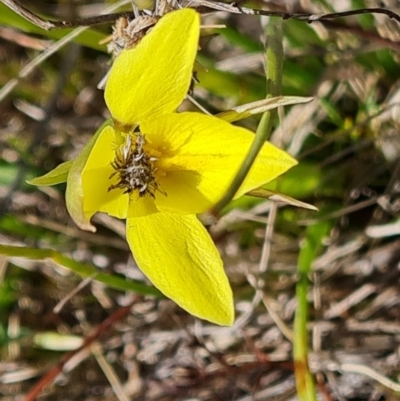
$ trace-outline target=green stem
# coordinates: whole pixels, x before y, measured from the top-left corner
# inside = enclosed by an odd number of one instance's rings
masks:
[[[295,316],[294,327],[294,335],[293,354],[297,393],[300,401],[316,401],[316,396],[313,376],[309,369],[308,360],[308,337],[307,326],[309,311],[309,307],[307,297],[309,282],[307,275],[305,273],[301,272],[296,288],[296,299],[298,304]]]
[[[23,257],[28,259],[39,260],[51,259],[51,260],[84,278],[93,276],[93,280],[101,282],[112,288],[124,291],[132,291],[143,294],[153,295],[158,297],[162,297],[161,293],[156,289],[139,282],[133,281],[129,281],[119,276],[100,272],[94,267],[74,260],[65,256],[58,252],[51,249],[41,249],[0,244],[0,254],[1,254],[11,257]]]
[[[281,95],[281,87],[283,70],[282,21],[280,18],[270,18],[265,30],[267,39],[266,60],[267,98]],[[232,200],[251,168],[259,152],[270,135],[277,112],[274,110],[264,112],[258,127],[253,141],[245,159],[240,168],[235,178],[224,195],[214,207],[213,212],[216,214]]]
[[[296,294],[297,306],[295,314],[294,327],[293,354],[296,383],[298,397],[300,401],[317,401],[313,376],[308,364],[308,345],[309,341],[307,327],[309,316],[309,305],[307,297],[309,286],[309,275],[312,270],[312,264],[317,256],[324,238],[329,233],[330,227],[330,222],[321,222],[308,227],[306,238],[302,241],[302,245],[299,256],[297,270],[299,277],[296,287]]]

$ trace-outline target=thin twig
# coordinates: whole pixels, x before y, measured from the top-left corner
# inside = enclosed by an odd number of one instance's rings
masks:
[[[66,353],[60,360],[57,365],[52,368],[41,380],[34,385],[25,397],[24,401],[34,401],[44,388],[49,384],[62,372],[65,365],[73,356],[89,346],[111,327],[118,321],[122,319],[129,314],[133,304],[137,301],[138,297],[135,297],[133,301],[129,303],[129,305],[122,307],[116,311],[100,324],[96,330],[90,335],[86,337],[83,344],[79,349]]]
[[[58,314],[67,302],[72,298],[81,290],[85,287],[96,277],[97,273],[95,273],[81,281],[80,283],[59,302],[57,304],[53,309],[54,314]]]
[[[91,351],[103,372],[107,378],[113,389],[114,393],[119,401],[129,401],[130,397],[126,394],[121,384],[115,371],[103,355],[103,351],[101,346],[98,342],[94,342],[91,347]]]
[[[340,371],[348,373],[355,373],[359,374],[364,375],[373,379],[391,390],[396,392],[400,392],[400,383],[397,383],[389,379],[385,376],[377,372],[371,368],[365,365],[349,363],[345,363],[340,365]]]
[[[1,0],[2,2],[19,15],[35,25],[47,31],[55,29],[84,27],[105,23],[113,22],[121,17],[134,18],[133,13],[129,12],[115,13],[107,14],[85,18],[79,18],[72,21],[52,21],[43,19],[23,6],[18,2],[14,0]],[[122,4],[120,4],[111,8],[115,9]],[[124,3],[125,5],[128,1]]]
[[[327,21],[335,19],[353,16],[369,14],[381,14],[395,20],[400,23],[400,15],[393,11],[383,8],[363,8],[341,12],[323,14],[307,13],[294,13],[278,11],[255,9],[237,6],[235,3],[231,4],[206,0],[190,0],[188,6],[199,9],[204,12],[215,11],[224,11],[236,14],[259,15],[281,18],[285,20],[290,19],[294,19],[310,23],[318,21]],[[24,7],[15,0],[0,0],[11,9],[21,16],[42,29],[49,30],[60,28],[67,28],[83,26],[90,26],[100,24],[113,22],[122,16],[133,20],[136,16],[134,12],[122,12],[77,19],[73,21],[52,21],[46,20],[33,13]]]
[[[400,15],[391,10],[383,8],[364,8],[340,12],[323,14],[305,13],[294,13],[246,8],[247,7],[241,7],[234,4],[225,3],[206,0],[190,0],[190,5],[195,4],[199,7],[205,7],[212,10],[224,11],[237,14],[260,15],[281,18],[285,20],[290,19],[295,19],[310,23],[318,21],[330,20],[335,19],[352,16],[368,14],[383,14],[399,22],[400,24]]]

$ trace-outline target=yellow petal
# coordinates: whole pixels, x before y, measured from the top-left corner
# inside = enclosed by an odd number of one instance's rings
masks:
[[[249,149],[254,137],[253,133],[243,128],[234,126],[220,119],[196,113],[172,113],[144,121],[139,128],[145,134],[148,145],[153,151],[157,159],[157,169],[167,175],[179,171],[188,171],[197,173],[199,178],[193,184],[204,199],[193,198],[193,203],[187,203],[191,213],[198,213],[205,210],[220,199],[235,176]],[[266,142],[261,151],[248,176],[236,195],[237,197],[276,178],[297,163],[290,155],[271,144]],[[171,196],[171,201],[166,187],[167,196],[160,205],[160,196],[156,198],[157,205],[167,210],[168,206],[173,210],[176,200],[176,196]],[[184,182],[182,186],[182,197],[186,191],[194,194],[194,189]],[[186,213],[188,209],[183,209],[181,213]],[[180,188],[177,181],[175,187]],[[199,205],[195,208],[194,202]]]
[[[199,15],[192,9],[182,9],[163,16],[150,33],[144,37],[137,47],[123,51],[115,60],[110,72],[106,86],[105,95],[106,102],[113,118],[124,124],[134,124],[152,116],[174,111],[180,104],[186,95],[189,88],[193,66],[197,50],[199,35]]]
[[[129,206],[128,213],[128,218],[142,217],[151,214],[159,212],[155,204],[154,198],[147,194],[147,195],[141,197],[137,191],[134,191],[130,196]]]
[[[155,286],[168,297],[175,301],[181,307],[193,315],[220,325],[229,325],[233,324],[234,314],[232,292],[218,252],[209,235],[195,215],[181,215],[165,213],[159,213],[140,218],[127,219],[127,239],[139,267]]]
[[[197,172],[189,171],[171,171],[162,176],[156,178],[160,188],[165,193],[157,193],[155,200],[158,210],[172,213],[189,214],[193,214],[210,209],[213,205],[197,188],[201,178]]]
[[[77,158],[73,162],[69,170],[67,178],[66,197],[66,206],[71,217],[74,221],[81,229],[94,232],[96,230],[94,226],[90,224],[90,217],[95,213],[85,213],[84,206],[84,193],[82,176],[85,165],[98,138],[104,130],[112,124],[112,120],[110,119],[104,123],[86,145]]]
[[[86,164],[82,172],[82,183],[83,191],[84,211],[87,216],[90,216],[97,212],[105,212],[112,216],[119,218],[126,218],[128,210],[129,194],[123,194],[124,190],[120,189],[113,189],[109,191],[110,186],[116,184],[118,176],[114,175],[111,180],[110,177],[115,171],[111,165],[115,158],[115,152],[117,145],[117,141],[114,129],[111,127],[106,127],[100,134],[86,162]]]
[[[286,152],[276,147],[267,141],[259,153],[248,175],[234,197],[235,199],[254,189],[255,189],[273,180],[294,166],[298,163],[295,159]]]

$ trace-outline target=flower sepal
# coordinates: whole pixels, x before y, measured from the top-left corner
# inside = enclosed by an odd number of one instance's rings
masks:
[[[78,226],[83,230],[95,232],[96,228],[90,223],[90,218],[94,213],[89,214],[84,211],[84,193],[82,183],[82,172],[85,167],[86,163],[97,140],[102,131],[108,127],[113,125],[113,120],[108,118],[97,131],[95,134],[86,145],[78,156],[73,162],[67,176],[66,201],[67,209],[71,217]]]
[[[64,183],[67,181],[68,174],[73,164],[73,160],[67,161],[62,163],[47,173],[43,175],[26,181],[27,184],[35,186],[50,186],[59,184]]]

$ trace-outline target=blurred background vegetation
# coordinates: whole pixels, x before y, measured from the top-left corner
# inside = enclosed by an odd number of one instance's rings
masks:
[[[0,251],[0,399],[34,399],[35,384],[44,377],[38,400],[296,400],[400,400],[400,223],[399,219],[400,199],[400,91],[400,24],[384,15],[364,15],[326,22],[283,21],[284,65],[282,95],[313,96],[315,101],[282,109],[270,139],[299,159],[299,165],[272,185],[273,189],[319,207],[319,213],[276,204],[247,196],[228,205],[217,222],[203,216],[222,255],[234,290],[238,318],[233,328],[222,328],[194,320],[170,301],[160,298],[139,271],[124,240],[124,223],[100,214],[94,218],[97,234],[80,231],[72,222],[65,209],[64,185],[44,188],[29,187],[25,181],[75,157],[108,115],[101,90],[96,89],[111,63],[103,40],[111,33],[110,23],[92,28],[39,64],[27,77],[18,78],[29,64],[69,30],[42,31],[0,4],[0,110]],[[212,114],[265,97],[264,38],[265,17],[219,13],[205,15],[204,24],[225,24],[227,29],[206,29],[201,41],[194,98]],[[246,5],[256,8],[277,7],[292,12],[325,13],[367,7],[384,7],[400,14],[399,1],[293,0],[275,4],[256,1]],[[65,20],[99,14],[107,4],[101,1],[24,1],[28,8],[43,16]],[[255,131],[259,118],[253,117],[240,123]],[[6,96],[4,90],[17,78],[16,86]],[[182,109],[197,109],[186,101]]]

